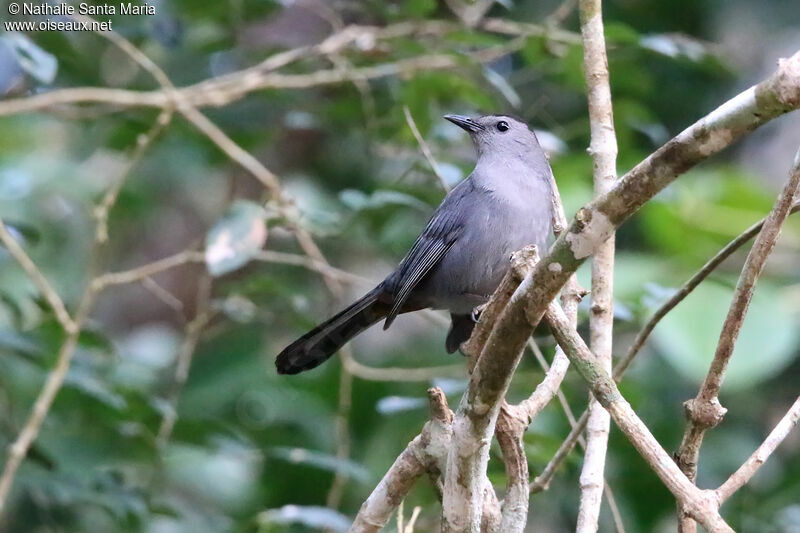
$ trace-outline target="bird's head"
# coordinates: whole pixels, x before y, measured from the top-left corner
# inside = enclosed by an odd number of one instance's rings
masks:
[[[533,150],[539,149],[539,145],[535,135],[524,122],[512,117],[503,115],[488,115],[475,118],[459,115],[448,114],[444,116],[445,119],[457,125],[469,133],[476,147],[479,156],[489,153],[504,157],[510,157],[516,155],[523,155]]]

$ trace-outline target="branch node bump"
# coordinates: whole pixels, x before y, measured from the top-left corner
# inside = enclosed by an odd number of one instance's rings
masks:
[[[428,388],[429,406],[431,419],[446,424],[452,424],[454,415],[451,409],[449,408],[445,394],[440,388],[436,387]]]
[[[719,402],[718,398],[715,397],[710,400],[705,400],[697,398],[686,401],[684,406],[686,417],[705,429],[712,428],[716,426],[722,421],[727,410]]]
[[[533,269],[539,258],[538,248],[534,245],[529,245],[511,254],[511,268],[514,274],[520,281],[525,278],[528,273]]]

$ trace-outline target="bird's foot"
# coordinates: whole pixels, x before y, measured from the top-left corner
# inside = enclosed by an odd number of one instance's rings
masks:
[[[482,305],[475,307],[471,313],[470,317],[475,324],[479,321],[482,314],[485,308],[488,304],[482,304]]]

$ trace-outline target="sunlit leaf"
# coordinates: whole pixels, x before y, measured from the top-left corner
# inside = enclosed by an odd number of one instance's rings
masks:
[[[206,238],[205,262],[209,271],[213,276],[219,276],[235,270],[246,264],[265,244],[267,236],[267,230],[264,218],[264,210],[256,204],[244,201],[237,201],[211,229]]]
[[[366,209],[375,209],[390,205],[398,205],[417,208],[423,210],[428,210],[429,206],[413,196],[398,191],[386,190],[379,190],[369,195],[357,190],[349,189],[340,192],[340,198],[343,203],[352,209],[358,211]]]
[[[427,402],[424,398],[395,396],[386,396],[388,397],[381,398],[376,405],[376,410],[382,414],[390,414],[402,411],[418,409],[424,406]]]
[[[301,524],[311,528],[326,529],[343,532],[349,529],[351,524],[349,518],[334,510],[317,506],[307,506],[287,505],[280,508],[267,510],[258,514],[258,523],[263,526],[270,524],[288,525],[293,524]]]
[[[699,61],[705,58],[707,54],[706,46],[697,40],[681,34],[653,34],[642,37],[639,44],[643,47],[658,53],[672,58],[681,57],[685,57],[693,61]]]

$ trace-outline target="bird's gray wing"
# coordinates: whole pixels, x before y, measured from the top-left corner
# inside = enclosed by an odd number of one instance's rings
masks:
[[[455,243],[463,231],[465,220],[469,213],[465,208],[466,200],[476,190],[471,181],[465,181],[450,192],[435,212],[427,225],[395,272],[386,279],[385,288],[392,298],[392,306],[384,324],[384,329],[388,328],[399,313],[416,286],[441,260]]]

